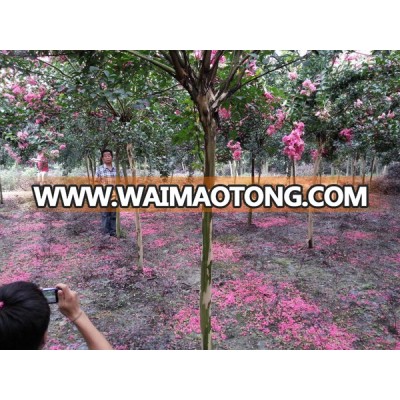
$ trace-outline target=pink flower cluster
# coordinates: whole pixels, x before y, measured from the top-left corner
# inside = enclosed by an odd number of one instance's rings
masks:
[[[295,160],[300,160],[303,152],[305,144],[301,137],[304,135],[304,122],[295,122],[294,125],[295,127],[289,135],[284,136],[282,140],[285,146],[284,153],[292,159]]]
[[[28,132],[24,131],[25,132],[17,132],[18,142],[18,147],[21,151],[22,150],[26,149],[29,145],[27,139],[29,135]]]
[[[298,77],[298,76],[296,72],[289,72],[288,74],[288,78],[293,81],[294,79],[295,81]]]
[[[32,86],[36,86],[37,84],[37,82],[35,78],[31,76],[27,78],[27,83]]]
[[[15,96],[8,93],[4,93],[3,96],[3,97],[7,98],[10,103],[14,103],[15,101]]]
[[[201,50],[195,50],[194,53],[195,58],[198,60],[202,60],[203,58],[203,51]],[[212,50],[211,55],[210,62],[210,66],[212,67],[217,51],[218,50]],[[222,66],[225,64],[226,60],[225,56],[222,55],[219,59],[218,63]]]
[[[324,109],[322,110],[321,110],[315,113],[315,117],[316,115],[319,119],[323,120],[327,120],[331,117],[328,110]]]
[[[246,70],[245,71],[246,75],[249,76],[254,76],[258,68],[256,65],[256,60],[253,60],[249,62]]]
[[[352,140],[353,136],[353,134],[352,129],[351,129],[346,128],[341,131],[340,131],[339,135],[344,138],[346,142],[350,142]]]
[[[242,149],[240,143],[241,142],[238,142],[234,143],[233,140],[230,140],[227,145],[227,147],[231,150],[233,159],[238,162],[241,158],[242,153]]]
[[[391,111],[390,110],[387,114],[383,113],[379,116],[378,117],[379,120],[388,119],[393,119],[395,117],[395,113]]]
[[[286,118],[286,114],[282,109],[278,109],[275,116],[271,116],[270,119],[275,122],[274,123],[268,127],[266,133],[270,136],[283,127]]]
[[[66,147],[66,144],[62,144],[59,146],[59,150],[63,150],[66,149],[67,145]]]
[[[22,95],[25,93],[26,89],[17,84],[13,84],[11,88],[12,92],[16,95]]]
[[[274,101],[275,99],[275,98],[270,92],[266,91],[265,90],[264,94],[263,94],[267,102]]]
[[[354,107],[357,108],[362,108],[360,107],[364,104],[363,103],[360,99],[357,99],[355,103],[354,101]]]
[[[314,149],[310,151],[311,155],[311,156],[314,161],[318,158],[319,154],[319,151],[315,149]]]
[[[4,146],[5,149],[10,157],[14,159],[17,163],[20,163],[22,159],[21,158],[21,157],[12,150],[11,146],[7,143]]]
[[[218,112],[220,118],[223,119],[230,119],[231,117],[231,113],[230,109],[226,109],[221,107]]]
[[[302,83],[302,86],[304,89],[300,91],[300,94],[302,95],[309,96],[307,97],[311,96],[311,94],[317,90],[316,86],[314,83],[313,84],[309,78]]]

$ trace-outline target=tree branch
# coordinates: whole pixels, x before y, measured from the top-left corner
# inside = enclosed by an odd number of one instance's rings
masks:
[[[174,69],[158,61],[153,59],[153,58],[141,53],[137,51],[129,50],[126,51],[126,52],[144,60],[149,62],[158,67],[169,74],[175,78],[177,79],[176,74]]]
[[[230,97],[239,90],[250,83],[257,80],[262,77],[271,73],[277,70],[281,69],[301,60],[309,57],[311,53],[307,53],[306,55],[282,65],[277,66],[277,67],[267,71],[255,77],[250,79],[242,84],[240,84],[230,90],[227,95],[225,99],[227,99]]]

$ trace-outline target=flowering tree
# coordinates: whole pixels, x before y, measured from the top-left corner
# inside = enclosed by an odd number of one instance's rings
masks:
[[[171,76],[187,90],[197,110],[199,119],[204,131],[204,176],[208,178],[208,184],[212,186],[215,170],[216,140],[218,129],[219,110],[223,102],[227,102],[239,90],[244,86],[256,80],[261,76],[283,67],[288,63],[294,62],[293,57],[290,61],[271,65],[267,60],[263,71],[256,76],[250,76],[255,73],[254,66],[257,59],[265,59],[271,52],[254,52],[238,51],[228,52],[221,50],[207,50],[203,51],[166,51],[146,52],[132,51],[131,54],[149,62]],[[203,345],[203,349],[211,349],[211,316],[210,312],[211,300],[212,252],[212,211],[206,209],[203,213],[202,231],[203,235],[200,304],[200,320]],[[251,75],[246,77],[246,72]]]

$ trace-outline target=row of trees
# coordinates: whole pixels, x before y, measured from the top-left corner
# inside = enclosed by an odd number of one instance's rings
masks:
[[[400,52],[373,52],[365,55],[359,52],[317,51],[302,53],[294,51],[210,51],[3,51],[0,55],[0,128],[2,149],[1,162],[26,163],[39,148],[45,149],[49,155],[63,164],[66,171],[84,162],[89,176],[93,174],[100,150],[111,146],[116,152],[116,162],[135,177],[138,162],[144,163],[166,175],[171,174],[177,165],[187,166],[189,174],[200,167],[211,186],[216,173],[217,162],[240,161],[245,154],[253,179],[266,161],[282,165],[295,177],[297,164],[302,160],[313,162],[315,175],[323,159],[338,164],[347,159],[374,167],[378,158],[384,163],[399,159],[399,106],[400,90],[397,79],[400,68]],[[204,210],[202,223],[203,241],[201,267],[200,313],[203,349],[211,348],[211,321],[210,317],[212,264],[212,211]],[[136,226],[139,248],[139,269],[143,266],[143,248],[141,239],[140,216],[136,212]],[[312,246],[312,214],[309,218],[309,246]]]

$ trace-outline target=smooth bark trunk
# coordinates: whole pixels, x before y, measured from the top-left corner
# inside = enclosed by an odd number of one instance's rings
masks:
[[[251,180],[253,186],[255,182],[255,161],[253,153],[252,152],[251,159]],[[252,208],[249,208],[248,215],[248,226],[251,226],[252,222]]]
[[[213,216],[212,209],[204,207],[202,219],[202,234],[203,238],[202,247],[201,273],[200,292],[200,325],[202,337],[202,349],[206,350],[212,349],[211,328],[211,302],[212,280],[212,233],[213,229],[212,224]],[[214,185],[215,173],[215,156],[216,142],[217,124],[212,114],[210,94],[208,91],[206,95],[199,95],[197,98],[197,104],[201,123],[204,130],[205,153],[204,162],[204,176],[207,180],[207,185],[209,189]]]
[[[121,236],[121,229],[120,212],[118,207],[116,210],[116,232],[117,238],[120,238]],[[117,149],[115,156],[116,168],[117,180],[119,183],[120,177],[120,163],[119,150]]]
[[[308,247],[310,249],[314,247],[314,240],[313,236],[314,228],[313,230],[314,225],[314,221],[312,209],[310,208],[309,207],[308,216],[308,237],[307,241]],[[315,159],[313,171],[313,180],[312,184],[315,185],[317,181],[317,179],[321,158],[320,154],[316,159]]]
[[[135,218],[136,236],[138,252],[138,269],[141,273],[143,271],[144,255],[143,243],[141,223],[140,215],[139,211],[135,210]],[[130,166],[132,178],[135,179],[136,177],[136,169],[134,156],[133,151],[133,144],[128,144],[126,148],[127,152],[128,160]]]

